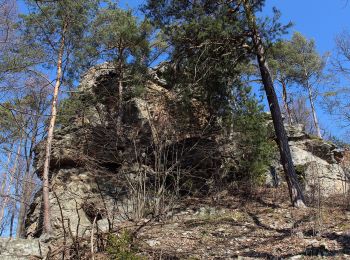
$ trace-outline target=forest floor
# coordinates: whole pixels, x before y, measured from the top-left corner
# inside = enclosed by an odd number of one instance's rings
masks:
[[[189,198],[182,201],[182,205],[176,212],[173,217],[163,222],[158,222],[147,220],[132,229],[139,229],[134,242],[138,251],[147,259],[277,259],[315,259],[321,257],[328,259],[350,259],[350,210],[345,205],[346,200],[342,197],[315,200],[315,206],[302,209],[291,208],[285,188],[256,189],[254,193],[239,193],[231,194],[225,192],[211,198]],[[125,227],[130,228],[131,223],[125,223]]]

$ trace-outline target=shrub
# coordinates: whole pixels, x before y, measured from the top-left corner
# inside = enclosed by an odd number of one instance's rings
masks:
[[[269,132],[272,131],[269,127],[266,120],[266,113],[263,112],[263,107],[258,102],[256,98],[250,94],[250,89],[247,88],[240,91],[239,95],[236,96],[236,101],[238,104],[238,109],[234,112],[233,119],[233,131],[239,133],[238,148],[239,151],[237,151],[240,155],[238,171],[239,179],[252,181],[255,184],[261,184],[265,181],[266,173],[270,167],[274,152],[275,152],[276,146],[274,142],[270,137]]]
[[[92,95],[83,94],[85,95],[79,94],[75,94],[77,95],[72,95],[72,96],[61,101],[59,105],[58,112],[57,121],[57,125],[62,126],[60,127],[69,125],[71,120],[78,117],[82,117],[85,116],[88,105],[94,102],[95,102],[94,96],[93,98]]]
[[[137,255],[133,246],[133,240],[131,235],[129,231],[125,230],[124,229],[119,236],[113,234],[109,234],[108,236],[107,243],[107,251],[111,258],[111,259],[120,260],[142,260],[145,258],[141,258],[143,257]]]

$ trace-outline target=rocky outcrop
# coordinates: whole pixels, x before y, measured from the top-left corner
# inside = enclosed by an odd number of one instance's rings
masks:
[[[76,237],[89,236],[94,229],[95,233],[114,230],[121,221],[144,217],[159,217],[169,206],[164,198],[167,189],[172,189],[173,193],[186,195],[195,193],[197,190],[210,191],[211,183],[225,179],[225,165],[235,164],[237,151],[236,140],[240,137],[234,133],[229,137],[219,134],[216,124],[209,124],[208,113],[202,104],[196,100],[191,100],[189,111],[183,111],[178,93],[169,89],[164,81],[160,80],[155,69],[150,74],[150,80],[145,84],[142,95],[134,95],[132,86],[126,86],[122,131],[117,131],[116,119],[118,112],[116,82],[116,74],[109,64],[103,64],[90,69],[83,77],[79,89],[79,94],[84,103],[83,109],[75,112],[69,120],[69,124],[62,125],[55,131],[50,166],[51,182],[50,202],[53,228],[56,239],[72,239]],[[340,166],[342,154],[333,144],[307,135],[301,125],[287,126],[293,158],[298,173],[307,193],[314,194],[316,190],[327,196],[345,192],[343,185],[348,178]],[[41,194],[39,191],[30,208],[26,222],[27,237],[39,237],[42,232],[42,215]],[[42,175],[45,142],[41,142],[36,149],[35,166],[38,177]],[[275,172],[273,180],[280,179],[282,168],[279,162],[279,157],[277,153],[270,172]]]
[[[48,249],[45,244],[36,239],[14,239],[0,238],[0,260],[18,260],[39,259],[43,259],[47,253]]]
[[[344,153],[341,149],[338,149],[336,145],[332,143],[310,135],[306,134],[303,128],[303,125],[295,125],[293,126],[285,125],[289,138],[289,142],[295,167],[300,180],[305,190],[306,194],[310,197],[319,196],[317,195],[326,196],[341,194],[345,194],[348,190],[347,185],[350,176],[347,175],[342,164]],[[282,166],[276,160],[274,169],[282,175]],[[270,177],[269,180],[269,184],[274,179]]]
[[[84,109],[75,113],[69,120],[70,123],[55,130],[50,166],[51,182],[50,200],[52,221],[55,236],[59,238],[88,236],[93,229],[108,231],[114,229],[117,223],[149,214],[145,208],[157,208],[161,204],[165,186],[173,187],[176,178],[177,192],[182,192],[183,187],[190,187],[192,191],[197,187],[205,187],[212,175],[217,173],[221,162],[218,153],[219,142],[209,131],[206,111],[197,101],[192,100],[190,111],[183,111],[179,103],[179,99],[175,93],[151,80],[145,86],[142,96],[133,96],[131,87],[127,88],[125,94],[127,98],[124,108],[122,132],[118,132],[116,127],[117,105],[116,73],[108,64],[103,64],[89,70],[83,77],[79,89],[79,95],[85,98]],[[31,206],[26,222],[27,237],[39,237],[42,231],[41,192],[39,192]],[[45,141],[36,146],[35,167],[38,177],[42,175],[45,150]],[[180,169],[182,174],[191,174],[185,179],[179,176]],[[152,192],[146,191],[145,185],[152,187]],[[188,116],[184,113],[196,114],[196,116]],[[154,70],[150,76],[155,77]]]

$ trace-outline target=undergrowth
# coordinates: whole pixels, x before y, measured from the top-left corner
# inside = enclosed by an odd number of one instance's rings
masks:
[[[123,230],[119,235],[111,234],[108,235],[107,244],[107,252],[110,257],[110,259],[117,260],[144,260],[144,258],[140,256],[137,255],[137,251],[134,244],[133,245],[133,240],[132,236],[128,230]]]

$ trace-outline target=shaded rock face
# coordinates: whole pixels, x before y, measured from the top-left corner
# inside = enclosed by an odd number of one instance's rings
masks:
[[[43,243],[36,239],[31,240],[27,239],[10,239],[0,238],[0,260],[19,260],[38,259],[42,259],[47,253],[47,249]]]
[[[193,190],[206,187],[208,181],[220,168],[222,160],[218,152],[220,144],[216,137],[205,132],[208,124],[206,111],[194,99],[189,113],[197,115],[188,118],[180,109],[179,100],[175,93],[153,81],[147,83],[142,96],[132,96],[127,88],[124,107],[122,133],[117,133],[116,120],[118,112],[116,74],[109,64],[102,64],[91,69],[83,76],[79,89],[81,95],[92,97],[90,103],[70,119],[70,123],[55,130],[50,165],[50,179],[51,187],[50,198],[53,232],[59,238],[89,235],[92,229],[112,230],[118,222],[139,217],[143,214],[142,209],[149,207],[160,207],[162,196],[154,197],[164,193],[164,187],[177,189],[176,193],[186,193],[184,189],[189,187]],[[42,195],[39,191],[28,213],[26,221],[26,233],[28,237],[39,237],[42,232]],[[34,166],[38,176],[42,177],[45,149],[45,141],[37,146]],[[153,194],[142,190],[145,184],[153,188]],[[180,174],[192,173],[190,178],[181,178]],[[143,199],[139,196],[143,191]],[[165,176],[159,178],[159,173]]]
[[[342,151],[341,150],[341,155],[343,156],[339,156],[339,150],[337,150],[338,159],[339,158],[341,158],[340,161],[341,166],[344,168],[347,175],[350,176],[350,149],[348,148]]]
[[[116,220],[128,219],[128,208],[130,208],[129,202],[123,185],[114,174],[103,171],[90,171],[84,168],[71,168],[69,169],[61,169],[54,173],[55,175],[52,179],[52,190],[50,193],[50,200],[52,220],[52,225],[54,230],[54,234],[58,236],[82,236],[89,235],[91,230],[94,218],[100,219],[105,217],[112,212],[121,212],[115,216]],[[31,212],[29,212],[27,220],[27,235],[31,237],[38,237],[41,233],[41,194],[39,193],[31,207]]]
[[[295,125],[293,126],[285,125],[289,138],[289,142],[294,163],[299,179],[303,186],[307,196],[311,198],[317,196],[328,196],[337,194],[341,195],[346,193],[348,191],[347,184],[349,181],[349,177],[346,173],[346,168],[342,163],[344,155],[344,152],[338,149],[337,146],[332,143],[306,134],[302,125]],[[278,160],[275,160],[273,171],[274,170],[280,173],[281,177],[283,169]],[[273,184],[274,177],[269,177],[269,185]]]

